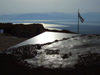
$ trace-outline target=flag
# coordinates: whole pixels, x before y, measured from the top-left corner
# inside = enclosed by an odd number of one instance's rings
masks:
[[[79,12],[78,11],[78,16],[80,19],[83,24],[84,19],[81,17],[81,16]]]

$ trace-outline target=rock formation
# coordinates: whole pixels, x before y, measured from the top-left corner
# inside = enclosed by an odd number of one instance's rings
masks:
[[[27,38],[33,37],[45,31],[50,31],[57,32],[70,33],[74,33],[75,35],[75,33],[68,30],[53,30],[45,29],[42,24],[36,23],[24,25],[25,24],[19,24],[5,23],[0,23],[0,29],[3,29],[3,33],[5,34],[9,34],[13,36],[22,37],[29,37]]]
[[[0,29],[3,29],[4,30],[4,34],[9,34],[13,36],[22,37],[32,37],[37,35],[45,31],[45,30],[42,24],[28,24],[30,25],[19,24],[5,23],[0,23]]]

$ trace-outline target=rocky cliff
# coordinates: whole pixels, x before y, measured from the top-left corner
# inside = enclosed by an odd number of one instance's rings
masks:
[[[25,24],[19,24],[5,23],[0,23],[0,29],[3,29],[3,33],[5,34],[9,34],[13,36],[22,37],[29,37],[27,38],[33,37],[45,31],[59,32],[68,33],[75,33],[67,30],[59,30],[61,31],[57,30],[53,30],[45,29],[42,24],[36,24],[36,23],[24,25]]]
[[[13,36],[24,37],[32,37],[37,35],[45,31],[45,30],[42,24],[28,24],[30,25],[19,24],[5,23],[0,23],[0,29],[3,29],[4,30],[4,34],[9,34]]]

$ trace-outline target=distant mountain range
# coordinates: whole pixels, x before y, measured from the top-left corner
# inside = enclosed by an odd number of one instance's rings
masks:
[[[78,13],[63,13],[53,12],[51,13],[33,13],[19,14],[12,14],[4,15],[0,15],[0,20],[56,20],[69,19],[67,20],[73,19],[77,19],[78,15]],[[95,20],[99,20],[100,18],[100,13],[80,13],[83,18],[86,19]]]

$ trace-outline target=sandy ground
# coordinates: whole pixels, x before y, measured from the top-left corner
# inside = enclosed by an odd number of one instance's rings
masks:
[[[9,36],[6,36],[0,35],[0,52],[7,49],[8,48],[15,45],[28,39],[29,38],[21,38]]]

